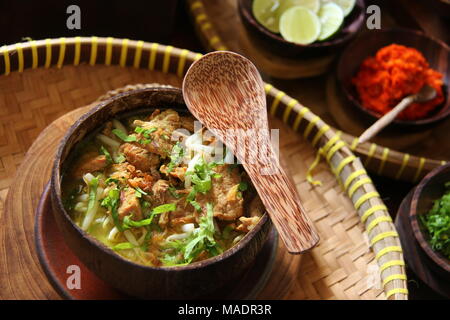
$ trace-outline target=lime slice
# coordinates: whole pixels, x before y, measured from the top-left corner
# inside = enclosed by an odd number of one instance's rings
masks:
[[[356,3],[356,0],[322,0],[322,4],[330,3],[334,3],[338,5],[343,11],[344,15],[344,17],[348,16],[352,11]]]
[[[319,19],[315,13],[308,9],[302,6],[296,6],[289,9],[283,13],[280,19],[280,33],[285,40],[299,44],[306,45],[316,41],[320,33],[321,27]]]
[[[320,6],[320,0],[282,0],[281,3],[280,10],[280,14],[284,13],[284,12],[292,7],[297,6],[302,6],[314,12],[314,13],[318,13]]]
[[[280,12],[279,12],[281,0],[254,0],[252,6],[253,14],[258,22],[266,28],[275,33],[279,33],[279,24]]]
[[[344,17],[343,10],[337,5],[333,3],[327,3],[320,8],[319,13],[319,18],[321,25],[321,31],[318,40],[322,41],[327,39],[334,35],[339,29],[343,23]]]

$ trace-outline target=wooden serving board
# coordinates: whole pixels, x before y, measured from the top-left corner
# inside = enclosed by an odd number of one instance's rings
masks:
[[[378,278],[372,273],[378,268],[373,253],[368,244],[361,224],[351,201],[345,196],[334,176],[329,170],[326,164],[320,164],[314,174],[323,182],[323,186],[313,188],[306,180],[306,170],[315,157],[315,151],[308,142],[300,137],[278,120],[271,118],[271,126],[280,130],[280,149],[285,166],[289,170],[307,211],[314,222],[321,237],[321,242],[314,250],[302,256],[290,256],[280,242],[274,264],[274,268],[265,288],[261,292],[258,297],[264,299],[381,299],[385,297]],[[67,129],[80,115],[93,106],[89,105],[65,114],[49,125],[32,144],[18,169],[15,177],[9,179],[11,183],[5,205],[0,206],[0,221],[3,226],[0,230],[0,255],[1,259],[0,272],[3,276],[0,289],[0,299],[55,299],[59,297],[48,281],[39,264],[34,244],[33,228],[34,214],[42,191],[49,178],[55,149]],[[89,90],[89,84],[77,82],[78,90]],[[117,68],[116,75],[122,75],[119,83],[130,76],[124,76],[122,68]],[[129,68],[128,73],[139,72]],[[163,78],[161,74],[157,73],[156,78]],[[170,83],[177,84],[173,78]]]

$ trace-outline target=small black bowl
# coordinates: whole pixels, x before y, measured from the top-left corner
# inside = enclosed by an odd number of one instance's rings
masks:
[[[256,41],[263,47],[277,55],[294,58],[310,58],[328,54],[336,53],[337,50],[349,42],[357,33],[361,28],[364,22],[365,10],[364,0],[357,0],[353,10],[345,19],[340,31],[330,39],[325,41],[317,42],[307,45],[302,45],[287,41],[280,35],[272,32],[260,24],[253,15],[252,8],[253,0],[238,0],[238,9],[242,21],[245,28],[249,34],[251,39]]]
[[[431,68],[443,74],[443,78],[444,86],[443,90],[445,99],[444,103],[433,112],[425,118],[418,120],[395,120],[391,123],[399,126],[414,127],[428,125],[440,121],[450,115],[450,105],[448,95],[448,89],[450,69],[450,65],[448,62],[450,55],[449,47],[441,41],[432,38],[418,31],[405,29],[385,29],[381,30],[368,31],[362,34],[347,47],[342,54],[338,62],[337,71],[337,80],[348,104],[360,111],[367,118],[373,121],[379,119],[382,115],[371,110],[364,108],[361,103],[355,87],[352,83],[352,79],[357,73],[361,64],[367,57],[372,56],[381,48],[391,44],[398,44],[417,49],[422,53],[428,62]]]

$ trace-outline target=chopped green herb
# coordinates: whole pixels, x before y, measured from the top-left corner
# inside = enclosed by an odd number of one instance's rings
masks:
[[[118,211],[120,195],[120,190],[116,188],[117,189],[112,189],[108,191],[108,196],[103,199],[101,203],[101,206],[108,208],[111,212],[111,214],[113,221],[115,225],[118,229],[119,231],[123,231],[124,230],[119,220]]]
[[[152,212],[156,214],[172,211],[175,211],[176,209],[176,205],[175,203],[171,203],[169,204],[165,204],[158,206],[154,208],[153,208]]]
[[[89,189],[89,199],[88,203],[87,212],[90,212],[93,208],[97,199],[97,194],[98,182],[99,182],[98,178],[95,177],[91,179],[92,180],[88,183]]]
[[[136,127],[135,130],[136,133],[140,133],[141,134],[146,138],[150,138],[150,134],[158,130],[155,128],[145,129],[141,127]]]
[[[170,157],[171,160],[167,167],[168,168],[168,172],[171,172],[174,168],[175,167],[180,164],[183,158],[184,154],[184,150],[181,146],[179,142],[178,142],[173,146]]]
[[[169,190],[168,188],[170,194],[171,194],[174,198],[179,199],[183,196],[181,194],[177,193],[177,189],[171,186],[170,188],[169,186]]]
[[[108,177],[105,181],[105,184],[108,185],[112,183],[116,183],[114,184],[119,185],[119,180],[109,177],[109,179]]]
[[[116,156],[114,160],[115,160],[115,163],[120,164],[118,163],[123,163],[126,159],[126,157],[122,154],[120,154]]]
[[[248,189],[248,185],[245,181],[241,181],[239,184],[238,189],[240,191],[246,191]]]
[[[189,202],[197,211],[201,211],[201,207],[197,201],[193,200],[189,201]]]
[[[138,221],[135,221],[130,218],[133,216],[125,216],[123,220],[123,227],[124,229],[135,228],[146,226],[151,224],[153,220],[155,215],[176,210],[176,206],[175,202],[170,204],[164,204],[157,207],[153,208],[152,212],[149,218]]]
[[[142,188],[136,187],[135,189],[139,195],[138,197],[140,198],[142,195],[147,195],[149,194],[141,189]]]
[[[171,265],[188,264],[197,258],[202,252],[206,250],[210,256],[214,256],[223,252],[223,250],[214,238],[215,230],[213,214],[213,207],[211,203],[206,204],[207,211],[206,214],[200,218],[199,227],[192,232],[188,237],[182,240],[174,241],[168,241],[167,244],[168,249],[175,252],[167,253],[162,261],[167,265]]]
[[[105,155],[106,160],[108,165],[112,164],[113,162],[111,155],[108,151],[104,146],[101,146],[100,148],[100,152],[104,155]]]
[[[128,135],[124,132],[121,130],[117,129],[113,129],[112,132],[118,137],[122,140],[126,142],[136,142],[137,140],[136,136],[132,135]]]

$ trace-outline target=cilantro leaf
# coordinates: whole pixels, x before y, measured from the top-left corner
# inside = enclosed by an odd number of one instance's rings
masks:
[[[117,129],[113,129],[112,132],[113,133],[122,140],[126,142],[136,142],[137,140],[136,136],[132,135],[128,135],[124,132],[121,130]]]
[[[176,210],[176,206],[175,202],[170,204],[164,204],[153,208],[152,212],[149,218],[137,221],[132,220],[130,216],[125,216],[123,220],[123,227],[124,229],[135,228],[146,226],[151,224],[153,220],[155,215]]]
[[[213,212],[213,207],[211,203],[207,203],[206,208],[206,214],[200,218],[199,225],[188,237],[182,240],[172,241],[167,241],[167,248],[175,252],[166,254],[162,261],[167,265],[174,265],[187,264],[195,260],[200,254],[206,250],[210,256],[214,256],[220,254],[223,250],[214,238],[215,230]]]
[[[101,206],[108,208],[111,212],[111,214],[113,221],[115,225],[119,231],[124,231],[122,225],[119,220],[118,211],[120,196],[120,190],[116,188],[117,189],[112,189],[108,191],[108,196],[103,199],[101,203]]]
[[[184,150],[181,146],[179,142],[177,142],[173,147],[171,152],[170,157],[171,160],[167,167],[168,168],[168,172],[171,172],[174,168],[175,167],[180,164],[184,156]]]

